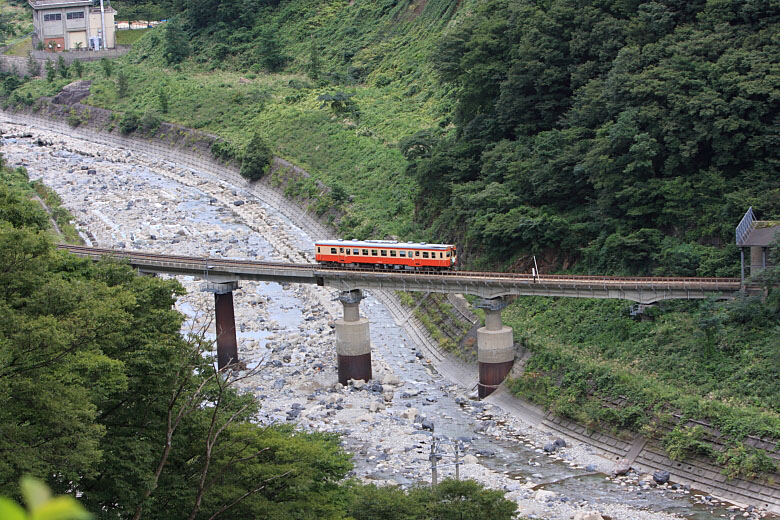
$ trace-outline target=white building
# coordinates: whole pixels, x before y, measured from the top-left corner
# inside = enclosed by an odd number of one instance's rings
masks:
[[[99,4],[91,0],[27,0],[33,10],[34,35],[33,40],[34,47],[38,49],[38,43],[42,42],[44,50],[55,52],[66,50],[103,48],[103,32],[105,29],[105,48],[115,48],[115,36],[114,19],[116,12],[106,0],[102,14]]]

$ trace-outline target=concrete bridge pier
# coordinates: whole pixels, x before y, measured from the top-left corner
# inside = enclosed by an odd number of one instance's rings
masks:
[[[344,318],[335,321],[335,328],[337,341],[338,377],[340,383],[344,385],[351,379],[362,379],[366,381],[372,379],[371,351],[368,319],[359,316],[359,304],[363,297],[362,290],[341,291],[339,298],[344,308]]]
[[[218,366],[220,370],[230,365],[238,362],[238,355],[233,298],[233,291],[238,288],[238,282],[231,281],[222,283],[207,282],[201,290],[214,293],[215,301],[215,316]]]
[[[513,332],[511,328],[503,325],[501,317],[501,310],[508,305],[503,298],[482,299],[475,306],[485,310],[485,326],[478,329],[477,334],[479,376],[478,389],[478,395],[480,399],[488,396],[500,385],[511,370],[514,360],[514,353]]]

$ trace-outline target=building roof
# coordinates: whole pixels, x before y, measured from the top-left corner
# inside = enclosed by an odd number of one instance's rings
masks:
[[[754,227],[739,245],[744,247],[757,246],[765,247],[771,244],[775,239],[780,238],[780,222],[772,221],[754,221]]]
[[[28,0],[28,2],[32,8],[37,10],[44,9],[49,9],[73,7],[86,6],[91,6],[93,2],[90,0]]]
[[[455,246],[447,244],[438,244],[416,243],[381,240],[367,240],[363,241],[353,240],[323,240],[321,241],[316,241],[314,245],[327,246],[356,247],[363,248],[406,249],[435,250],[446,250]]]

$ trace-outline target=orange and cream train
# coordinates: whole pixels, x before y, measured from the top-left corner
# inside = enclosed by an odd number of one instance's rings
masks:
[[[344,265],[375,268],[379,269],[388,268],[407,268],[440,270],[453,268],[457,261],[456,246],[448,244],[433,244],[404,242],[381,240],[324,240],[315,242],[315,255],[317,262],[327,265]]]

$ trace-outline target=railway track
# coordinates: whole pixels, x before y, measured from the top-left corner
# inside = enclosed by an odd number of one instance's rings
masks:
[[[740,278],[694,277],[634,277],[579,275],[558,275],[544,274],[535,276],[528,274],[464,271],[436,271],[401,269],[372,269],[356,266],[327,266],[318,264],[273,262],[185,256],[146,252],[140,252],[61,244],[57,247],[80,256],[97,259],[107,257],[127,260],[134,264],[176,263],[189,266],[194,269],[208,271],[219,268],[220,270],[241,269],[275,269],[298,270],[302,272],[337,273],[363,275],[389,275],[414,278],[419,277],[439,277],[448,279],[459,278],[477,280],[498,280],[508,282],[555,284],[574,286],[612,285],[619,286],[644,286],[661,287],[665,286],[720,289],[731,291],[737,290],[741,287]]]

